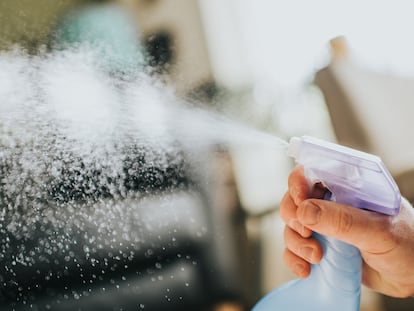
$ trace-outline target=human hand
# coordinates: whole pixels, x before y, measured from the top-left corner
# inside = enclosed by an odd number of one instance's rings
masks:
[[[288,190],[281,202],[280,215],[285,224],[284,238],[286,246],[284,255],[284,259],[287,265],[298,277],[305,278],[310,274],[310,263],[314,264],[319,262],[322,257],[322,248],[318,241],[311,236],[313,231],[352,244],[360,250],[363,261],[362,266],[362,283],[372,289],[390,296],[399,297],[406,297],[414,294],[414,210],[410,203],[403,198],[400,213],[394,216],[388,216],[329,201],[318,199],[323,197],[324,189],[317,186],[310,190],[307,180],[305,179],[302,166],[297,166],[291,173],[288,180]]]

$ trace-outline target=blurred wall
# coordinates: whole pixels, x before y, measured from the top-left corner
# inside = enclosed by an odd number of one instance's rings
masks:
[[[0,3],[0,49],[10,49],[15,43],[31,51],[37,49],[40,45],[45,44],[50,30],[60,15],[66,11],[75,7],[80,4],[93,2],[92,1],[80,0],[2,0]]]

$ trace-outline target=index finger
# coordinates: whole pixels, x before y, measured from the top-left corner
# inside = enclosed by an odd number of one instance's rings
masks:
[[[305,177],[304,174],[304,170],[302,165],[298,165],[293,169],[288,178],[288,185],[289,193],[295,204],[296,205],[298,205],[303,201],[309,197],[309,193],[310,191],[308,182]]]

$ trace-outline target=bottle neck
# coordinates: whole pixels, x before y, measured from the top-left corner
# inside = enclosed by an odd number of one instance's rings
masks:
[[[321,243],[324,252],[323,257],[320,263],[312,268],[312,274],[322,274],[316,277],[322,277],[329,286],[339,290],[351,293],[360,292],[362,269],[362,261],[360,253],[356,247],[341,241],[314,233],[314,237]]]

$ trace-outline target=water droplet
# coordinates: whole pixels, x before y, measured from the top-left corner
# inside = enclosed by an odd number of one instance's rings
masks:
[[[146,255],[144,256],[148,258],[151,257],[154,253],[154,251],[152,249],[148,249],[146,250],[144,255]]]

